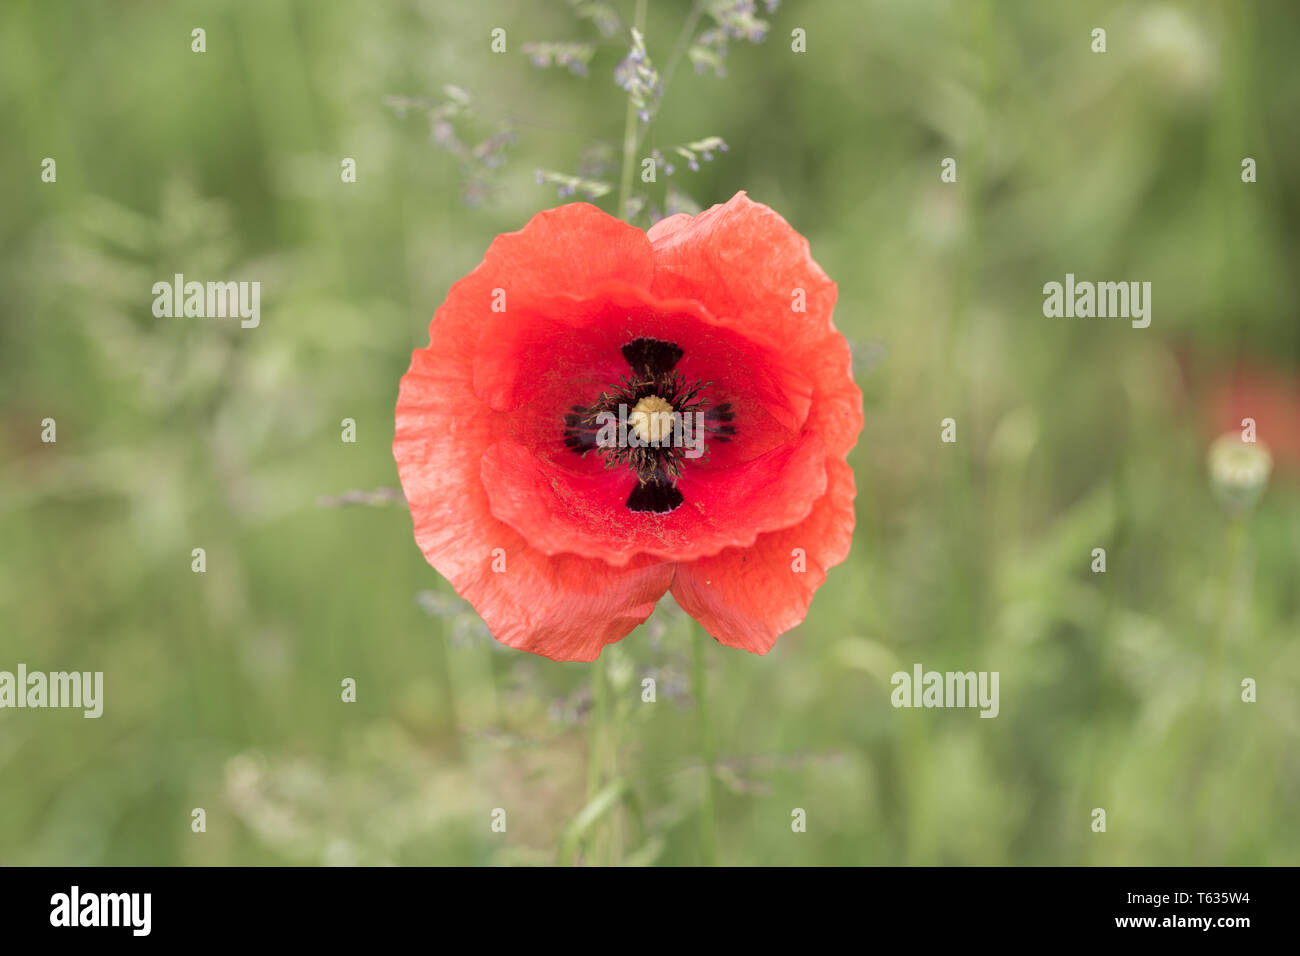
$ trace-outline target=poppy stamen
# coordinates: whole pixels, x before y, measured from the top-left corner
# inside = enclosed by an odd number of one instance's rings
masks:
[[[637,475],[638,483],[625,502],[628,510],[668,513],[683,504],[683,496],[676,486],[686,463],[706,455],[705,438],[724,443],[735,437],[734,413],[729,402],[713,406],[701,396],[710,383],[698,381],[691,385],[675,368],[685,352],[675,343],[638,337],[620,349],[632,372],[606,391],[589,407],[576,405],[564,416],[564,444],[576,454],[584,455],[593,450],[603,454],[606,468],[626,466]],[[620,425],[618,441],[607,438]]]
[[[651,395],[640,399],[628,417],[628,421],[642,441],[648,444],[657,444],[670,440],[676,418],[674,406],[659,395]]]

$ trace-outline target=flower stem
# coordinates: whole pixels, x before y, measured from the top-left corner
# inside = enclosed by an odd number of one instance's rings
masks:
[[[617,214],[621,218],[628,218],[628,204],[631,194],[632,179],[637,142],[637,109],[629,94],[625,116],[625,126],[623,139],[622,158]],[[636,0],[634,19],[634,27],[640,33],[644,32],[646,14],[647,0]]]
[[[1220,625],[1206,667],[1207,693],[1212,699],[1221,700],[1230,649],[1240,637],[1245,599],[1249,591],[1248,528],[1246,515],[1234,515],[1229,518],[1225,530],[1225,571]]]
[[[699,740],[703,773],[703,788],[700,825],[701,846],[704,865],[711,866],[716,864],[715,805],[715,763],[707,699],[706,674],[706,653],[708,637],[701,628],[693,626],[693,665],[692,688],[697,708]]]
[[[1188,792],[1197,794],[1191,808],[1192,820],[1214,820],[1213,791],[1208,779],[1212,768],[1219,765],[1229,751],[1237,746],[1232,729],[1236,723],[1228,715],[1235,691],[1231,688],[1228,669],[1241,635],[1250,587],[1249,532],[1246,515],[1231,515],[1225,527],[1224,566],[1220,621],[1204,657],[1201,696],[1204,703],[1205,725],[1198,735],[1200,750],[1199,774],[1189,785]],[[1210,862],[1223,852],[1222,844],[1213,838],[1209,842],[1198,843],[1198,850],[1206,855],[1202,862]]]
[[[604,744],[604,737],[608,715],[605,674],[605,658],[601,655],[591,666],[591,711],[589,719],[589,738],[587,796],[588,800],[592,800],[601,788]]]
[[[587,800],[589,807],[602,792],[605,777],[604,770],[608,730],[608,711],[605,657],[600,655],[591,666],[590,681],[591,708],[589,713],[587,767]],[[585,846],[585,854],[589,860],[594,861],[599,853],[600,832],[595,825],[582,827],[581,841]],[[561,859],[565,858],[566,854],[562,846]]]
[[[698,0],[694,4],[680,31],[666,65],[663,76],[660,94],[661,103],[666,93],[675,72],[694,34],[694,30],[703,12],[703,4]]]

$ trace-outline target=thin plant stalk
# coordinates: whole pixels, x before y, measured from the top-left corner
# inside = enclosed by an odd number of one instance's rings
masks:
[[[617,214],[620,218],[628,218],[628,204],[631,194],[634,161],[638,138],[638,123],[637,107],[629,94],[626,109],[622,153],[622,159]],[[634,19],[634,26],[638,33],[643,33],[645,25],[647,0],[636,0]]]
[[[702,800],[700,814],[700,835],[703,863],[712,867],[716,862],[715,803],[715,762],[707,694],[706,664],[707,636],[701,628],[691,624],[693,635],[693,660],[692,691],[696,703],[698,720],[698,730],[703,778]]]

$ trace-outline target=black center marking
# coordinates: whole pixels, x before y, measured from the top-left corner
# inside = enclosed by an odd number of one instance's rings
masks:
[[[656,395],[672,406],[674,416],[693,426],[701,415],[704,433],[711,441],[727,442],[737,434],[730,402],[712,406],[699,396],[709,383],[697,382],[691,385],[674,369],[685,353],[678,344],[641,336],[629,342],[620,349],[632,372],[603,392],[591,407],[574,405],[564,417],[564,443],[579,456],[595,450],[604,455],[606,468],[626,465],[639,477],[625,504],[629,511],[667,514],[683,504],[684,497],[675,485],[686,463],[694,459],[686,458],[688,448],[669,443],[648,445],[604,446],[598,443],[603,412],[612,412],[617,421],[620,404],[630,413],[642,399]],[[706,455],[708,446],[700,446]]]

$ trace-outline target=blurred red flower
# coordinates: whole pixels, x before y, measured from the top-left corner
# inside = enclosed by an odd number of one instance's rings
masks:
[[[419,545],[429,562],[476,608],[498,641],[558,660],[590,660],[646,619],[666,590],[721,643],[763,654],[803,617],[827,570],[847,557],[854,525],[854,479],[846,458],[862,426],[861,393],[851,378],[849,347],[831,323],[837,288],[810,256],[807,242],[775,212],[742,194],[697,216],[675,215],[644,232],[581,202],[538,213],[521,231],[496,237],[480,266],[453,286],[430,324],[430,345],[414,352],[397,400],[394,454]],[[620,405],[627,428],[615,443],[604,425],[617,420]]]
[[[1213,369],[1204,400],[1204,414],[1211,435],[1242,431],[1244,418],[1254,419],[1257,440],[1266,445],[1272,453],[1280,471],[1300,474],[1300,378],[1295,371],[1246,358]]]

